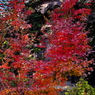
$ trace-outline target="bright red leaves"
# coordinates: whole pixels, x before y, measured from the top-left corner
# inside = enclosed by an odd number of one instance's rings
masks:
[[[16,86],[21,88],[25,87],[30,89],[31,93],[25,94],[26,95],[57,95],[54,86],[60,84],[64,83],[65,80],[66,82],[66,77],[69,75],[79,75],[79,76],[83,74],[86,69],[91,70],[91,68],[88,68],[90,62],[92,61],[85,60],[86,54],[86,52],[90,51],[90,47],[91,48],[88,44],[89,39],[87,37],[87,31],[85,31],[84,22],[85,21],[88,14],[90,14],[91,10],[89,9],[84,8],[77,10],[74,9],[74,5],[76,4],[77,0],[65,0],[61,7],[55,10],[52,15],[51,21],[50,23],[52,27],[51,28],[52,32],[51,33],[47,33],[47,37],[48,43],[42,42],[41,40],[42,44],[47,45],[45,51],[45,55],[44,53],[45,58],[43,62],[43,60],[35,60],[31,58],[32,55],[28,46],[32,47],[33,43],[33,39],[29,38],[29,33],[27,32],[31,25],[28,25],[26,21],[25,20],[27,17],[27,15],[31,14],[31,10],[24,10],[25,6],[24,4],[25,0],[21,0],[21,2],[18,1],[20,0],[10,0],[8,6],[10,10],[7,11],[9,12],[3,12],[5,16],[2,16],[1,21],[2,21],[0,25],[2,28],[0,26],[0,28],[6,35],[7,29],[10,34],[13,32],[14,33],[16,37],[12,38],[13,37],[7,38],[3,38],[2,36],[2,43],[7,40],[8,42],[9,48],[4,49],[4,55],[5,55],[4,59],[4,63],[0,66],[0,70],[1,78],[4,80],[9,80],[5,82],[1,81],[11,88],[10,84],[11,82],[15,82]],[[26,74],[30,71],[34,71],[35,72],[31,75],[32,77],[33,78],[28,78],[30,77]],[[18,76],[11,72],[13,71],[10,72],[11,69],[16,70],[18,70]],[[45,46],[37,45],[37,47],[41,48],[45,48]],[[77,22],[76,18],[77,19],[79,20]],[[45,36],[41,37],[44,38],[44,37]]]

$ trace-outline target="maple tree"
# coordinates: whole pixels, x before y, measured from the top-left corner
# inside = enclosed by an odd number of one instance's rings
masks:
[[[0,76],[0,81],[2,88],[0,89],[2,94],[7,95],[10,93],[10,95],[12,94],[21,95],[25,92],[25,95],[49,95],[54,94],[52,95],[57,95],[57,90],[53,87],[59,84],[62,85],[67,80],[67,76],[70,75],[76,75],[80,76],[87,70],[88,70],[92,69],[88,67],[92,62],[88,60],[86,60],[86,52],[90,51],[91,47],[88,44],[89,39],[87,37],[87,31],[85,31],[84,22],[91,11],[90,9],[84,8],[76,10],[74,8],[75,3],[76,4],[77,0],[70,0],[72,1],[67,0],[57,9],[54,10],[51,16],[51,21],[47,23],[53,26],[51,28],[52,32],[51,33],[47,33],[47,36],[48,44],[42,41],[43,40],[45,39],[44,35],[42,36],[41,44],[43,45],[37,45],[37,47],[42,48],[46,47],[45,54],[44,52],[45,59],[50,59],[48,60],[42,60],[34,59],[32,58],[33,54],[31,52],[31,48],[29,47],[32,47],[35,39],[37,38],[29,35],[34,35],[31,33],[29,33],[29,29],[33,25],[29,24],[28,25],[27,16],[32,14],[32,10],[26,8],[25,5],[25,1],[27,0],[20,0],[22,1],[16,0],[9,0],[11,1],[7,1],[7,7],[8,7],[7,11],[1,8],[2,12],[2,16],[0,18],[1,23],[0,24],[0,31],[2,36],[0,38],[0,52],[4,56],[0,58],[0,72],[1,78]]]

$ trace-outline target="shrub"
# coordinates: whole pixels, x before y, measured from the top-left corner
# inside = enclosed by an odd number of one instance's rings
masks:
[[[92,10],[84,8],[77,10],[74,9],[74,5],[76,4],[77,0],[67,0],[63,3],[61,7],[55,10],[52,15],[51,22],[52,27],[51,28],[52,32],[51,33],[47,33],[47,40],[49,41],[48,46],[45,42],[45,37],[43,36],[40,37],[44,39],[40,39],[42,45],[36,45],[41,48],[46,47],[46,50],[44,56],[51,59],[47,61],[43,60],[33,59],[33,53],[31,53],[31,47],[32,49],[34,43],[37,35],[35,34],[34,36],[33,32],[29,32],[29,28],[31,28],[31,24],[28,24],[28,21],[26,21],[27,16],[31,14],[31,9],[27,10],[25,6],[25,1],[27,0],[20,0],[22,1],[16,0],[7,0],[7,7],[9,7],[5,10],[1,8],[3,14],[0,18],[0,32],[2,36],[0,38],[0,50],[1,54],[0,67],[0,76],[1,74],[0,81],[1,85],[0,86],[0,90],[4,91],[9,93],[11,88],[12,92],[13,90],[12,95],[16,90],[18,95],[19,92],[25,93],[22,91],[25,89],[27,94],[28,93],[34,95],[49,95],[54,94],[52,95],[57,95],[57,91],[54,87],[55,85],[62,84],[66,81],[66,77],[69,75],[76,75],[81,76],[87,69],[91,69],[88,67],[91,62],[92,61],[86,60],[86,52],[90,51],[91,47],[88,44],[87,32],[85,30],[84,32],[84,27],[85,23],[84,22],[87,16],[91,11]],[[39,51],[36,47],[33,51],[37,52]],[[79,21],[75,20],[78,19]],[[33,16],[34,17],[37,15]]]
[[[95,88],[93,88],[90,84],[89,86],[88,82],[83,79],[80,79],[79,82],[77,82],[76,86],[71,89],[72,90],[66,90],[68,91],[64,93],[67,95],[95,95]]]

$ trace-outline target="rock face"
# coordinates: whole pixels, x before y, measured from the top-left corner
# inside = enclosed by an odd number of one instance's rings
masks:
[[[41,13],[42,14],[47,13],[45,12],[49,9],[54,9],[55,6],[60,6],[62,3],[63,2],[66,0],[45,0],[45,2],[44,2],[39,5],[37,5],[39,6],[35,8],[36,11]],[[78,0],[78,2],[86,3],[91,1],[89,0]]]
[[[64,0],[47,0],[49,1],[45,1],[45,2],[41,4],[36,8],[34,9],[38,12],[42,12],[40,13],[43,14],[49,9],[54,9],[55,6],[60,6]]]

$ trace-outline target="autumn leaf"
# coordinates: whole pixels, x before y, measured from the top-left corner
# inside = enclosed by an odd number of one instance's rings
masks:
[[[1,68],[8,69],[11,67],[8,67],[8,63],[4,63],[4,64],[0,66],[0,70]]]

